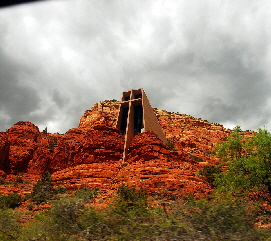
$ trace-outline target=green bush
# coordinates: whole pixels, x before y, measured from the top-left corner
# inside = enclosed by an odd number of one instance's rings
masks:
[[[5,196],[1,194],[0,195],[0,208],[5,209],[11,208],[13,209],[19,206],[19,202],[20,203],[22,198],[21,197],[19,194],[15,193]]]
[[[68,234],[76,233],[80,231],[81,230],[80,223],[78,220],[83,214],[85,210],[85,208],[82,202],[76,198],[73,198],[68,197],[55,201],[54,201],[51,209],[49,213],[50,217],[51,217],[52,223],[55,227],[55,228],[63,233]]]
[[[15,185],[16,184],[20,184],[24,183],[24,182],[21,176],[19,175],[15,177],[17,178],[14,180]]]
[[[261,234],[254,226],[254,221],[256,213],[256,207],[252,208],[254,204],[245,202],[242,200],[236,200],[229,196],[230,197],[225,196],[215,197],[208,200],[207,199],[195,200],[191,200],[178,210],[174,218],[179,221],[183,222],[188,235],[196,240],[263,240]]]
[[[204,166],[202,170],[199,171],[199,174],[208,182],[212,184],[214,183],[215,179],[216,176],[222,172],[222,170],[220,166]]]
[[[201,158],[197,156],[191,155],[193,154],[188,153],[188,156],[192,158],[194,161],[199,162],[203,162],[205,161]]]
[[[142,191],[137,191],[133,188],[123,186],[119,188],[119,193],[116,201],[111,206],[101,210],[96,210],[92,207],[86,207],[80,198],[74,197],[64,196],[59,200],[52,201],[52,208],[48,211],[38,213],[28,226],[23,228],[15,239],[0,239],[1,240],[10,240],[27,241],[31,240],[72,241],[79,240],[83,241],[92,240],[121,240],[125,241],[136,240],[241,240],[267,240],[270,235],[270,231],[266,230],[260,230],[254,227],[253,222],[257,213],[257,205],[243,200],[238,201],[229,196],[224,195],[210,197],[207,199],[196,200],[192,198],[182,201],[177,201],[171,202],[166,205],[166,212],[161,208],[149,208],[146,204],[146,194]],[[0,216],[0,238],[1,236],[1,214]],[[13,232],[12,228],[9,232]]]
[[[80,199],[82,199],[83,203],[84,201],[85,203],[90,201],[96,197],[98,193],[98,188],[96,188],[92,189],[92,190],[86,187],[76,190],[75,194],[75,198],[76,197]]]
[[[35,184],[33,188],[33,192],[31,194],[31,201],[35,202],[36,204],[40,204],[46,202],[52,198],[55,193],[53,186],[52,179],[51,180],[51,175],[48,171],[46,172],[45,172],[40,180]]]
[[[65,187],[61,186],[57,186],[54,191],[56,194],[62,194],[66,192],[67,190]]]
[[[14,210],[8,209],[6,210],[1,210],[0,215],[0,240],[3,241],[11,241],[18,240],[22,230],[22,226],[17,222],[18,216],[18,214],[13,211]]]
[[[1,185],[5,184],[5,180],[2,178],[0,178],[0,185]]]
[[[216,147],[216,155],[224,161],[225,161],[227,170],[218,175],[215,182],[216,186],[222,190],[236,192],[256,189],[264,191],[267,190],[271,195],[271,134],[266,130],[260,129],[250,138],[246,137],[238,125],[227,139],[227,140],[219,143]]]
[[[146,208],[147,206],[147,200],[148,196],[145,190],[141,189],[137,191],[135,187],[130,187],[123,185],[118,188],[118,197],[117,197],[115,205],[126,211],[130,209],[137,208]]]
[[[170,150],[175,150],[174,145],[174,144],[171,140],[167,140],[166,145],[169,149]]]

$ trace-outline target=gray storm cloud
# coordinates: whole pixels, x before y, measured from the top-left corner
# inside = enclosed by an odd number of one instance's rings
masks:
[[[213,122],[224,124],[229,128],[239,124],[244,129],[256,129],[265,125],[271,129],[270,113],[271,97],[270,91],[271,33],[270,4],[268,0],[255,2],[247,1],[153,1],[109,1],[71,0],[67,1],[47,1],[35,4],[30,4],[0,10],[0,107],[0,130],[5,130],[19,120],[30,120],[42,129],[47,126],[50,132],[66,132],[69,128],[76,127],[83,112],[97,102],[106,99],[119,99],[123,90],[134,88],[144,88],[153,106],[158,108],[192,115]]]

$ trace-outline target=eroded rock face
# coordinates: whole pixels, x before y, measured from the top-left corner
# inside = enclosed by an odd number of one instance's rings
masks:
[[[100,103],[94,104],[91,110],[86,110],[82,117],[81,116],[78,128],[83,129],[90,128],[95,125],[100,124],[108,126],[115,127],[116,122],[118,114],[119,106],[120,101],[101,101]]]
[[[140,160],[149,161],[147,160],[157,159],[166,160],[164,159],[170,158],[170,152],[160,139],[158,138],[154,132],[150,131],[146,132],[144,132],[135,136],[132,141],[131,143],[128,151],[127,162],[132,163],[137,161]]]
[[[10,144],[8,140],[7,134],[4,132],[0,132],[0,170],[4,170],[2,171],[7,172],[10,170],[9,156],[10,148]]]
[[[199,164],[190,158],[187,154],[180,150],[176,151],[170,151],[156,135],[152,132],[144,132],[134,137],[130,147],[127,161],[128,165],[119,171],[116,179],[120,179],[127,184],[133,186],[135,185],[151,192],[157,192],[161,194],[168,195],[184,196],[189,193],[193,194],[197,197],[207,195],[212,191],[211,186],[194,173],[200,168]]]
[[[123,163],[121,159],[113,162],[104,161],[100,163],[95,163],[83,164],[57,171],[52,175],[53,179],[58,185],[62,185],[74,189],[84,186],[91,187],[97,187],[108,195],[111,191],[116,191],[120,185],[124,185],[135,186],[146,189],[150,193],[157,193],[166,197],[176,196],[181,197],[185,196],[190,193],[197,197],[208,195],[212,189],[210,185],[195,174],[200,167],[198,163],[194,161],[186,154],[181,151],[170,151],[156,135],[152,132],[145,132],[134,137],[129,150],[127,162]]]
[[[28,121],[20,121],[15,124],[9,129],[7,131],[7,136],[10,143],[10,149],[9,156],[10,164],[10,168],[12,172],[26,172],[29,163],[33,156],[34,152],[37,148],[37,144],[41,138],[41,134],[37,126],[32,123]]]
[[[231,131],[223,127],[222,125],[208,122],[209,121],[193,117],[189,115],[174,113],[169,113],[166,111],[157,110],[156,115],[165,133],[166,137],[174,143],[174,147],[190,155],[203,162],[215,163],[219,161],[219,160],[210,154],[216,144],[220,141],[225,140]]]
[[[56,149],[49,167],[51,171],[56,171],[60,170],[64,168],[70,167],[82,164],[99,163],[104,162],[108,163],[110,162],[119,161],[122,157],[123,148],[124,142],[124,137],[119,130],[114,128],[103,125],[96,125],[87,130],[73,129],[67,132],[59,142]]]
[[[48,136],[48,135],[43,134],[39,141],[39,143],[37,143],[37,147],[34,152],[32,158],[29,162],[28,164],[27,173],[35,175],[42,175],[45,171],[49,170],[49,163],[51,162],[52,158],[52,154],[50,150],[50,139]]]
[[[83,164],[98,163],[104,162],[108,163],[118,161],[122,159],[122,155],[124,142],[124,137],[119,130],[114,128],[103,125],[96,125],[86,129],[74,128],[69,130],[65,135],[48,135],[44,138],[42,138],[42,142],[37,149],[33,156],[32,160],[29,164],[28,173],[34,173],[32,174],[43,173],[46,169],[53,173],[54,172],[59,171],[69,167],[72,167]]]

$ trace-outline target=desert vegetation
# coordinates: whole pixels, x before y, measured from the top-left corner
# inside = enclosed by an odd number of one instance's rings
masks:
[[[95,209],[90,205],[86,205],[86,197],[95,198],[94,193],[87,189],[82,189],[81,194],[72,196],[67,194],[56,195],[49,201],[50,207],[47,211],[41,211],[34,214],[33,218],[26,223],[22,223],[20,220],[23,216],[29,214],[31,211],[20,211],[16,208],[12,207],[2,207],[0,215],[0,240],[113,240],[223,240],[268,240],[271,231],[260,229],[254,226],[254,221],[258,213],[258,208],[257,204],[253,204],[249,201],[242,201],[229,195],[214,195],[206,199],[195,200],[191,195],[184,200],[161,202],[159,206],[154,207],[150,204],[158,201],[153,198],[143,190],[138,190],[125,186],[121,186],[116,197],[110,206],[104,209]]]

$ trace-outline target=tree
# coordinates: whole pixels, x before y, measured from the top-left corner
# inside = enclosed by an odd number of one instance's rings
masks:
[[[51,175],[47,170],[43,175],[41,179],[34,185],[32,194],[31,195],[31,200],[37,204],[40,204],[52,198],[55,192],[53,186]]]
[[[271,195],[271,135],[266,129],[260,129],[251,136],[246,136],[244,131],[243,133],[238,125],[227,139],[227,140],[220,143],[216,146],[216,155],[221,158],[221,160],[226,162],[226,171],[216,175],[215,185],[222,189],[235,191],[240,190],[238,191],[250,190],[254,188],[259,189],[266,188]]]
[[[74,198],[70,198],[66,197],[61,199],[54,202],[50,211],[49,214],[51,218],[54,228],[62,233],[69,234],[76,233],[80,230],[81,226],[79,222],[78,221],[79,217],[83,215],[85,209],[84,205],[80,199]]]

